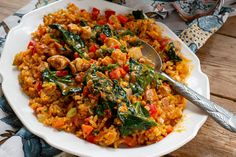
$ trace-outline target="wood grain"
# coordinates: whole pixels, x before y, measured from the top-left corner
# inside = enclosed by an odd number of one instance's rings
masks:
[[[173,157],[232,157],[236,156],[236,148],[235,150],[236,142],[236,134],[228,131],[224,129],[215,122],[210,118],[209,117],[207,121],[204,125],[200,130],[197,136],[190,142],[176,151],[170,154]],[[211,96],[211,99],[216,102],[222,104],[222,106],[226,107],[230,109],[236,113],[236,106],[235,102],[225,99],[213,96]]]
[[[230,17],[226,22],[224,25],[217,33],[220,34],[229,36],[234,37],[236,38],[236,16],[232,16],[234,17]]]
[[[201,61],[202,69],[209,77],[211,89],[211,99],[217,103],[223,106],[236,113],[236,16],[228,19],[225,25],[214,35],[207,42],[197,53]],[[231,133],[223,129],[210,118],[209,118],[202,128],[200,130],[197,136],[190,142],[181,148],[172,153],[166,156],[171,157],[231,157],[236,156],[236,134]],[[0,0],[0,21],[4,18],[13,13],[31,0]]]
[[[210,84],[211,92],[220,95],[236,100],[236,46],[236,38],[234,38],[217,34],[214,34],[207,42],[197,53],[197,55],[200,59],[203,72],[205,72],[208,76],[210,80]]]
[[[12,14],[19,9],[25,5],[29,2],[31,1],[29,0],[0,0],[0,21],[1,21],[8,16]]]

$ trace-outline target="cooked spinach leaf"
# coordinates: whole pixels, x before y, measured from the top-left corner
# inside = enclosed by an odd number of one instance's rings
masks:
[[[88,26],[87,21],[81,20],[80,21],[80,26],[84,26],[82,27],[87,26]]]
[[[131,134],[137,131],[146,130],[153,126],[154,126],[158,125],[152,120],[148,119],[150,116],[149,112],[148,112],[140,102],[138,102],[128,107],[133,109],[130,112],[130,110],[126,112],[118,112],[118,114],[123,123],[123,124],[120,128],[121,135],[126,136]]]
[[[137,11],[133,11],[132,14],[133,15],[135,19],[144,19],[145,17],[142,10],[135,10]]]
[[[170,60],[177,62],[182,61],[182,59],[176,54],[176,50],[174,45],[172,41],[171,43],[168,44],[167,47],[166,53]]]
[[[110,64],[106,66],[102,66],[98,67],[98,70],[103,72],[107,71],[111,71],[117,67],[118,67],[118,64]]]
[[[127,35],[134,36],[134,33],[130,30],[129,29],[124,32],[120,34],[120,37],[123,37]]]
[[[117,80],[113,80],[113,81],[105,77],[98,76],[98,69],[94,64],[89,70],[87,76],[87,80],[91,80],[93,82],[92,86],[92,90],[91,88],[93,94],[100,94],[99,102],[95,111],[98,115],[102,116],[104,115],[104,111],[105,109],[109,109],[112,113],[113,116],[118,116],[122,122],[122,123],[119,127],[121,134],[121,135],[126,136],[133,133],[137,131],[146,130],[150,128],[151,127],[156,125],[156,123],[148,118],[150,117],[149,112],[139,103],[137,103],[133,105],[131,105],[129,100],[128,99],[125,91],[119,84]],[[117,108],[116,106],[118,106],[118,110]]]
[[[103,43],[103,42],[100,38],[100,34],[102,33],[106,35],[107,37],[111,37],[113,35],[111,30],[109,26],[108,25],[104,25],[102,26],[96,25],[95,27],[94,25],[93,31],[94,37],[95,39],[97,44],[102,45]]]
[[[130,87],[131,87],[133,93],[139,95],[140,95],[144,92],[146,88],[151,82],[155,81],[156,84],[159,85],[161,84],[161,78],[158,73],[155,72],[154,69],[144,64],[142,64],[132,59],[130,59],[129,64],[130,68],[130,72],[135,74],[135,76],[136,82],[130,83]]]
[[[135,40],[137,41],[128,42],[131,47],[137,47],[142,45],[142,42],[139,40]]]
[[[129,52],[128,51],[127,48],[123,45],[121,45],[120,48],[121,51],[125,53]]]
[[[63,38],[62,38],[65,43],[69,45],[71,49],[72,48],[75,51],[79,53],[79,55],[83,58],[88,58],[88,54],[84,52],[85,45],[84,41],[80,38],[80,36],[66,30],[60,25],[58,24],[53,24],[48,26],[50,27],[50,28],[58,30],[61,34]]]
[[[107,37],[111,37],[112,36],[112,32],[109,26],[107,25],[103,25],[102,30],[102,31]]]
[[[68,75],[61,77],[56,76],[56,71],[50,71],[49,69],[45,69],[42,74],[42,77],[44,82],[46,81],[55,83],[60,89],[63,96],[65,96],[71,93],[81,92],[82,90],[82,88],[78,86],[78,87],[71,85],[73,84],[72,75]]]

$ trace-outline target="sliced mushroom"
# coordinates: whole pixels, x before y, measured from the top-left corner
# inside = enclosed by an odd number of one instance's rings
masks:
[[[49,57],[47,60],[47,61],[51,66],[57,70],[61,70],[65,69],[70,62],[70,60],[64,56],[60,55],[56,55]]]

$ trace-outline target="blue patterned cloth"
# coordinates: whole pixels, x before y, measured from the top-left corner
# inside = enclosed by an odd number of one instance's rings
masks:
[[[182,40],[195,52],[206,42],[206,40],[222,26],[230,14],[234,13],[232,5],[236,3],[236,0],[188,0],[190,1],[182,0],[177,1],[173,0],[109,0],[117,3],[138,9],[142,9],[146,14],[146,15],[164,23],[170,27],[173,31],[177,33]],[[50,157],[59,154],[61,151],[50,146],[43,140],[34,135],[25,128],[16,116],[5,99],[1,91],[1,85],[0,87],[0,156],[23,157]],[[8,31],[13,27],[19,23],[22,16],[30,11],[57,0],[32,0],[28,5],[21,9],[16,13],[0,22],[0,56]],[[68,154],[63,154],[62,156],[68,156]]]

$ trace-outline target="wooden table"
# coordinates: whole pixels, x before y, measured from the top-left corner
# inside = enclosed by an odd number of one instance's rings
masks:
[[[202,69],[208,76],[210,81],[211,95],[211,100],[212,100],[236,113],[236,16],[228,19],[226,23],[216,34],[212,36],[202,48],[197,52],[197,56],[200,58]],[[200,130],[197,136],[190,142],[181,148],[170,154],[165,156],[170,157],[226,157],[231,157],[236,156],[236,135],[222,128],[215,122],[209,117],[207,121]],[[30,1],[28,0],[0,0],[0,21],[5,17],[11,14],[24,5]]]

